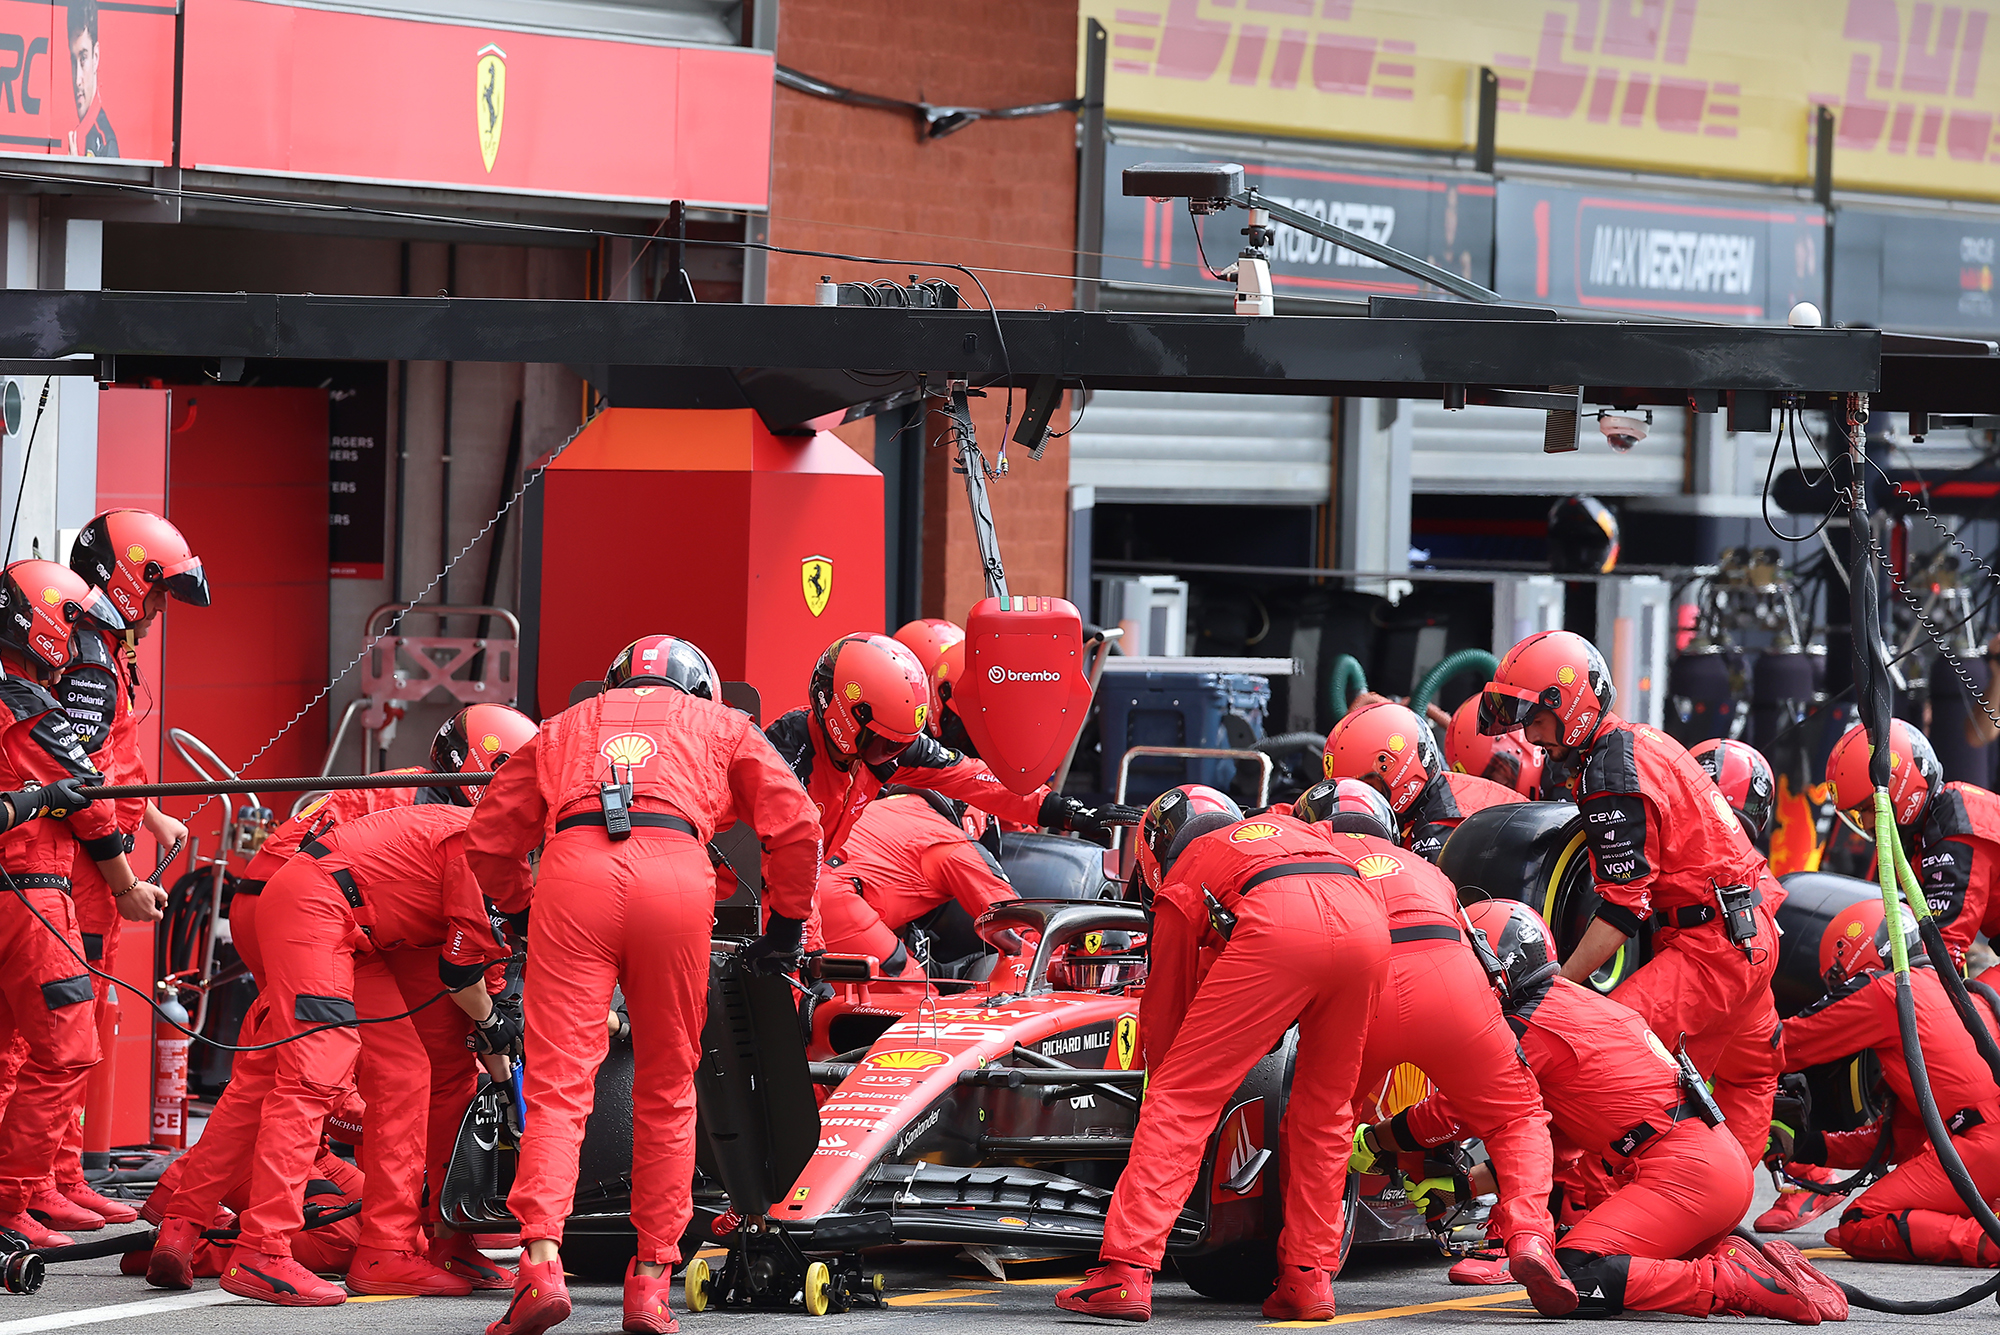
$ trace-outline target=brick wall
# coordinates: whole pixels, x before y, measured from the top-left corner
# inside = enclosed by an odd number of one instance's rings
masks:
[[[921,259],[1063,275],[1073,271],[1075,216],[1075,118],[1070,114],[974,124],[940,140],[925,140],[913,114],[845,105],[780,88],[776,91],[770,240],[779,245],[912,260],[891,268],[774,254],[770,260],[769,301],[804,303],[822,273],[839,280],[906,279],[913,272],[956,280],[974,306],[981,299],[963,276],[913,263]],[[1079,22],[1075,0],[966,0],[950,5],[913,5],[904,0],[784,0],[778,45],[779,62],[836,84],[893,98],[991,108],[1075,97]],[[1038,463],[1010,448],[1010,474],[992,485],[997,527],[1013,591],[1058,594],[1064,592],[1068,465],[1067,444],[1056,440]],[[984,589],[960,480],[940,448],[927,454],[923,586],[924,613],[960,619]],[[1066,279],[980,274],[1000,308],[1068,308],[1073,288]],[[989,461],[1003,438],[1004,393],[997,392],[973,411]],[[872,457],[873,424],[861,423],[840,432],[862,455]]]

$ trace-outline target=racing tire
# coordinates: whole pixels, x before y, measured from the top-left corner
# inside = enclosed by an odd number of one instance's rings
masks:
[[[831,1290],[832,1282],[830,1270],[824,1262],[813,1261],[806,1267],[803,1288],[803,1304],[807,1314],[816,1317],[826,1315],[831,1308]]]
[[[1182,1277],[1195,1292],[1210,1299],[1233,1303],[1260,1302],[1273,1291],[1279,1273],[1275,1239],[1252,1239],[1230,1245],[1208,1254],[1175,1258],[1175,1263]]]
[[[1596,895],[1582,816],[1573,804],[1562,802],[1523,802],[1487,808],[1468,816],[1453,830],[1437,863],[1458,889],[1463,904],[1486,898],[1515,899],[1534,907],[1551,926],[1559,958],[1566,958],[1581,940],[1602,901]],[[1642,926],[1590,979],[1595,990],[1608,994],[1651,958],[1651,928]]]
[[[561,1260],[565,1270],[587,1280],[598,1282],[622,1281],[629,1263],[637,1256],[637,1233],[583,1233],[567,1232],[560,1247]]]
[[[710,1296],[711,1272],[707,1261],[697,1257],[687,1264],[683,1272],[684,1299],[687,1310],[692,1313],[700,1313],[708,1307]]]

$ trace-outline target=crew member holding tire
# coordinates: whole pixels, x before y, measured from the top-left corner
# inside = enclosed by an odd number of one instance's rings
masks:
[[[1572,631],[1550,631],[1531,636],[1509,650],[1482,696],[1481,729],[1491,735],[1518,730],[1545,751],[1545,783],[1562,784],[1574,775],[1600,906],[1581,940],[1562,964],[1565,978],[1583,983],[1650,919],[1655,955],[1614,991],[1617,999],[1640,1014],[1670,1048],[1683,1042],[1696,1067],[1715,1084],[1715,1097],[1751,1163],[1761,1157],[1778,1075],[1777,1018],[1769,985],[1780,953],[1774,915],[1785,894],[1706,771],[1670,736],[1611,714],[1615,694],[1605,662],[1595,647]]]
[[[1343,1226],[1342,1187],[1366,1036],[1389,970],[1389,929],[1384,909],[1354,866],[1331,855],[1325,834],[1285,814],[1269,813],[1247,821],[1212,812],[1188,817],[1185,795],[1175,788],[1149,806],[1139,840],[1140,875],[1153,893],[1150,972],[1139,1017],[1150,1077],[1129,1160],[1119,1179],[1106,1221],[1101,1266],[1055,1299],[1063,1310],[1129,1320],[1150,1319],[1152,1275],[1160,1266],[1170,1230],[1198,1176],[1203,1152],[1227,1100],[1258,1060],[1297,1022],[1300,1030],[1294,1082],[1281,1126],[1285,1204],[1277,1288],[1262,1304],[1265,1315],[1280,1320],[1329,1320],[1335,1313],[1328,1273],[1339,1266]],[[1218,953],[1196,987],[1197,967],[1205,945]]]
[[[716,880],[705,846],[719,828],[746,820],[763,840],[767,930],[748,953],[753,966],[773,972],[795,963],[819,870],[819,827],[805,792],[749,716],[720,703],[721,679],[706,656],[688,641],[658,634],[637,640],[614,659],[603,693],[550,718],[502,771],[481,802],[468,837],[473,868],[497,909],[527,923],[525,1096],[530,1112],[510,1201],[525,1243],[512,1304],[488,1335],[536,1335],[567,1318],[572,1308],[558,1252],[577,1183],[579,1151],[608,1037],[606,1021],[614,988],[622,985],[632,1024],[635,1063],[632,1217],[639,1243],[624,1284],[624,1329],[666,1333],[678,1328],[666,1305],[680,1238],[692,1215],[695,1113],[693,1078],[705,1013]],[[537,844],[544,850],[532,884],[523,858]]]
[[[1381,791],[1397,815],[1405,848],[1434,863],[1453,828],[1474,811],[1526,800],[1520,793],[1478,776],[1448,769],[1429,726],[1405,706],[1383,700],[1348,713],[1327,738],[1323,762],[1326,779],[1360,779]]]
[[[1847,1207],[1825,1241],[1860,1259],[1992,1267],[2000,1264],[2000,1251],[1954,1191],[1925,1132],[1900,1038],[1895,976],[1887,964],[1890,950],[1882,901],[1870,898],[1844,909],[1827,924],[1819,944],[1820,964],[1830,995],[1784,1023],[1783,1063],[1792,1072],[1873,1049],[1896,1106],[1891,1122],[1895,1167]],[[1958,1153],[1983,1198],[2000,1200],[2000,1090],[1932,966],[1905,907],[1904,924],[1920,1043],[1933,1097]],[[1780,1157],[1794,1163],[1860,1167],[1867,1162],[1877,1137],[1872,1131],[1835,1137],[1773,1127]]]
[[[1456,889],[1443,873],[1394,842],[1395,814],[1374,786],[1346,778],[1316,785],[1297,800],[1297,817],[1325,831],[1337,859],[1355,866],[1388,913],[1390,959],[1387,981],[1369,1027],[1357,1089],[1374,1090],[1398,1064],[1411,1063],[1450,1095],[1468,1136],[1478,1136],[1491,1156],[1498,1198],[1487,1222],[1488,1234],[1505,1245],[1505,1272],[1527,1288],[1538,1312],[1559,1317],[1575,1309],[1578,1296],[1556,1261],[1554,1228],[1546,1206],[1553,1186],[1548,1114],[1495,1000],[1492,985],[1461,930]]]
[[[1731,1234],[1753,1197],[1753,1170],[1728,1130],[1703,1118],[1674,1058],[1640,1016],[1613,1000],[1560,976],[1548,927],[1530,906],[1492,899],[1469,906],[1468,916],[1505,968],[1503,1008],[1567,1154],[1601,1161],[1610,1172],[1610,1192],[1564,1235],[1556,1254],[1581,1298],[1576,1315],[1598,1317],[1633,1311],[1762,1316],[1808,1325],[1846,1317],[1846,1299],[1787,1242],[1770,1242],[1759,1249]],[[1468,1130],[1448,1089],[1363,1132],[1373,1152],[1415,1150],[1463,1138]],[[1477,1169],[1473,1188],[1487,1189]]]
[[[951,800],[918,789],[887,792],[867,805],[854,825],[840,859],[829,859],[819,901],[827,951],[875,956],[885,976],[900,976],[910,964],[909,952],[897,932],[942,905],[956,900],[974,920],[994,904],[1018,897],[995,856],[942,810]]]

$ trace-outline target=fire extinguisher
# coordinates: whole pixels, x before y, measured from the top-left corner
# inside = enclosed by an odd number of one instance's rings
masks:
[[[152,1142],[158,1148],[181,1149],[186,1147],[186,1114],[188,1098],[188,1057],[191,1039],[174,1025],[187,1025],[190,1017],[178,998],[178,988],[163,980],[156,987],[159,1010],[154,1027],[155,1049],[155,1078],[152,1111]]]

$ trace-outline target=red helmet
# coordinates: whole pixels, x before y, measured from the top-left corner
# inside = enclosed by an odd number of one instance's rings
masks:
[[[1499,783],[1531,799],[1539,797],[1545,756],[1540,748],[1530,743],[1516,731],[1491,737],[1479,732],[1478,721],[1481,698],[1473,695],[1454,711],[1442,745],[1446,761],[1452,771],[1471,774]]]
[[[134,624],[144,618],[143,604],[148,593],[157,585],[177,600],[200,607],[210,606],[210,591],[201,564],[178,529],[166,519],[141,509],[112,509],[97,516],[79,531],[70,554],[69,569],[103,591],[126,621]]]
[[[912,652],[928,675],[935,706],[926,725],[933,735],[939,735],[944,709],[951,699],[953,685],[964,673],[966,632],[957,624],[945,619],[927,618],[907,623],[895,633],[894,638]]]
[[[1837,913],[1824,928],[1819,947],[1819,963],[1822,980],[1830,991],[1837,990],[1846,981],[1889,966],[1890,950],[1884,906],[1880,899],[1872,897],[1858,901]],[[1907,954],[1913,963],[1925,961],[1914,916],[1905,904],[1899,916],[1903,924]]]
[[[1889,797],[1896,825],[1907,827],[1917,825],[1943,780],[1942,767],[1927,737],[1900,719],[1891,722]],[[1856,725],[1839,738],[1828,756],[1826,777],[1833,784],[1836,806],[1842,810],[1863,809],[1862,829],[1872,831],[1872,783],[1869,774],[1870,749],[1865,729]]]
[[[502,705],[482,703],[463,707],[444,724],[433,740],[431,751],[432,772],[489,772],[497,769],[539,732],[536,723],[518,710]],[[484,788],[465,787],[453,790],[454,801],[463,793],[462,805],[468,805],[482,797]]]
[[[1751,840],[1760,839],[1769,827],[1774,809],[1776,783],[1773,770],[1761,752],[1744,742],[1729,738],[1712,738],[1697,743],[1689,752],[1708,773],[1745,826]]]
[[[1407,810],[1431,780],[1444,770],[1443,759],[1428,725],[1405,706],[1384,701],[1350,713],[1336,725],[1326,742],[1323,771],[1328,779],[1360,779],[1380,788],[1397,815]]]
[[[1135,852],[1135,874],[1141,889],[1141,900],[1150,903],[1183,844],[1182,836],[1198,817],[1221,817],[1206,824],[1214,829],[1244,819],[1240,806],[1226,794],[1206,785],[1190,784],[1168,789],[1152,801],[1142,817]]]
[[[1538,995],[1560,970],[1552,934],[1546,922],[1530,905],[1512,900],[1488,899],[1468,905],[1463,912],[1473,929],[1481,934],[1505,975],[1503,1007],[1510,1009]]]
[[[1386,798],[1372,784],[1353,778],[1321,780],[1296,799],[1292,812],[1298,820],[1311,824],[1324,822],[1332,831],[1372,836],[1400,844],[1398,818]]]
[[[914,654],[903,644],[884,634],[856,633],[841,637],[826,649],[815,668],[809,687],[809,704],[835,754],[874,765],[888,763],[922,733],[932,712],[928,676]]]
[[[713,701],[720,699],[720,677],[711,660],[691,642],[669,635],[649,635],[637,639],[621,650],[607,671],[604,679],[607,689],[651,684],[671,686],[693,696]]]
[[[47,560],[23,560],[8,565],[0,576],[0,644],[23,653],[56,672],[66,667],[75,653],[72,637],[75,627],[86,617],[109,630],[122,630],[126,624],[104,594],[66,567]]]
[[[1595,645],[1570,631],[1545,631],[1524,639],[1508,651],[1482,695],[1478,730],[1487,735],[1499,735],[1523,727],[1538,708],[1550,709],[1562,727],[1562,747],[1586,746],[1616,699],[1608,667]]]

